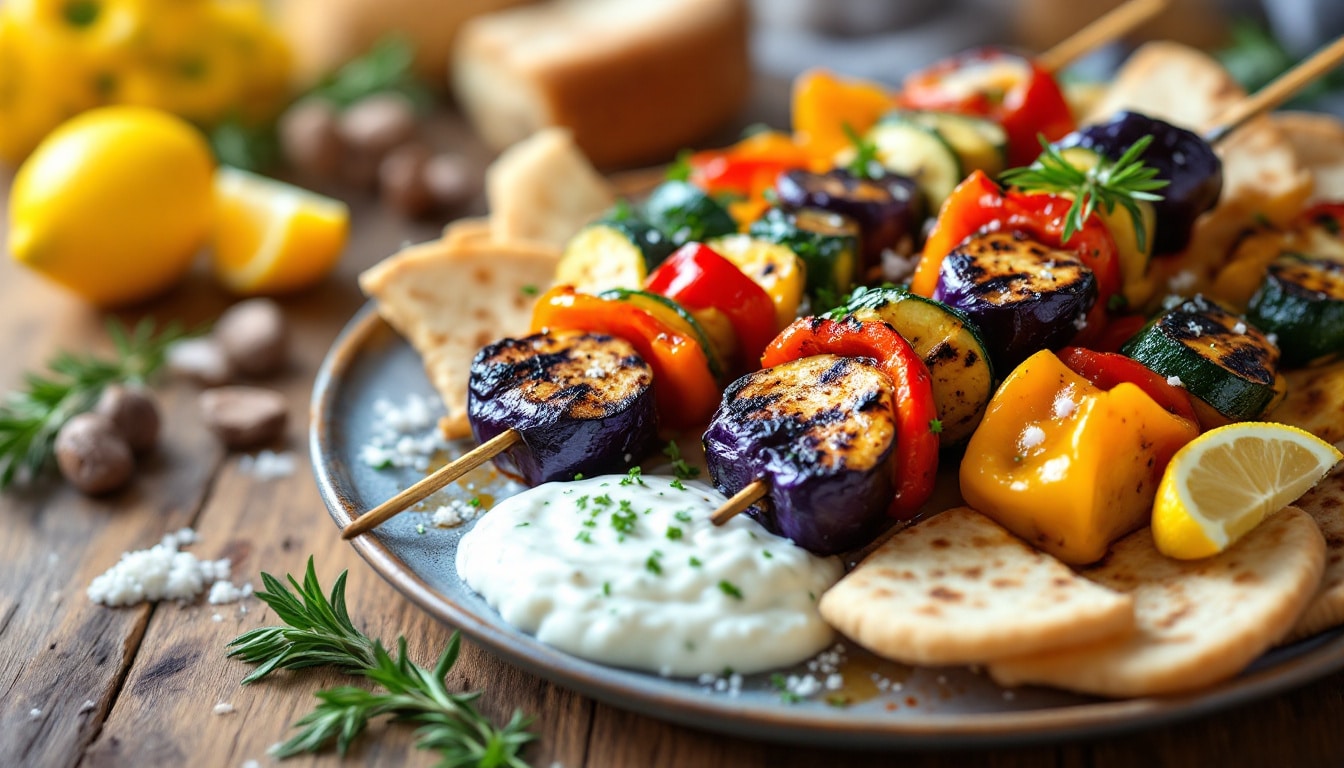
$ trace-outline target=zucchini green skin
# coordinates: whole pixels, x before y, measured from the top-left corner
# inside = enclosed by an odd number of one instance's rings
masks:
[[[786,246],[804,262],[806,274],[806,293],[811,298],[813,314],[818,314],[837,306],[853,284],[858,257],[859,227],[852,219],[832,212],[806,208],[791,212],[775,208],[753,223],[749,230],[750,236]]]
[[[692,330],[695,340],[699,344],[705,355],[712,375],[721,382],[724,380],[724,368],[704,328],[688,310],[674,300],[662,295],[646,291],[620,288],[616,288],[599,293],[598,297],[605,300],[624,301],[628,302],[632,299],[646,301],[663,306],[686,322]]]
[[[846,314],[852,314],[861,320],[879,320],[893,327],[923,360],[931,375],[934,399],[941,425],[940,444],[944,446],[956,445],[968,439],[980,422],[994,391],[995,375],[985,344],[976,325],[965,313],[947,305],[895,286],[856,291],[845,308]]]
[[[557,282],[573,284],[584,290],[596,290],[617,287],[635,288],[643,285],[645,278],[673,252],[674,246],[660,231],[644,221],[631,217],[600,220],[585,227],[570,240],[557,267]]]
[[[895,173],[912,178],[918,186],[925,200],[927,210],[936,211],[966,174],[960,154],[935,127],[905,117],[900,113],[895,113],[882,121],[871,130],[867,137],[877,148],[877,156],[884,167]]]
[[[1344,265],[1330,260],[1311,259],[1295,254],[1285,254],[1272,263],[1261,286],[1248,305],[1247,317],[1257,328],[1275,334],[1285,367],[1298,367],[1327,362],[1344,353]]]
[[[661,232],[674,249],[688,242],[703,242],[712,238],[737,232],[737,224],[728,211],[706,192],[688,182],[671,180],[664,182],[653,190],[643,208],[645,220]]]
[[[1189,393],[1201,400],[1227,419],[1235,421],[1253,420],[1263,414],[1278,394],[1275,389],[1279,352],[1260,330],[1203,297],[1197,296],[1159,315],[1122,347],[1121,352],[1163,376],[1178,377]]]

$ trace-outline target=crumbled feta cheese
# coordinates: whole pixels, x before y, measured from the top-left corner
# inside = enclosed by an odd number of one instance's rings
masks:
[[[1045,442],[1046,435],[1043,429],[1039,426],[1033,424],[1024,428],[1019,439],[1019,444],[1022,450],[1030,450],[1039,446]]]
[[[1247,330],[1247,327],[1245,323],[1239,320],[1232,329],[1234,333],[1239,334],[1245,334]]]
[[[1183,302],[1184,298],[1181,296],[1173,294],[1169,294],[1162,300],[1162,308],[1165,310],[1169,310],[1177,306]]]
[[[1081,331],[1088,327],[1087,318],[1085,314],[1081,314],[1073,320],[1072,323],[1076,330]]]
[[[262,450],[254,456],[245,454],[239,459],[239,471],[245,474],[250,474],[262,482],[293,475],[296,467],[295,455],[291,451],[276,452],[269,450]]]
[[[1168,385],[1175,387],[1183,387],[1184,385],[1182,379],[1178,376],[1173,375],[1167,377],[1166,381]]]
[[[603,367],[597,366],[593,366],[585,371],[583,375],[587,378],[598,379],[603,379],[607,376],[607,372]]]
[[[214,622],[219,623],[223,621],[223,616],[218,613],[213,613],[210,619]]]
[[[802,676],[790,675],[785,679],[785,690],[790,693],[802,698],[813,696],[823,688],[823,684],[812,674],[807,674]]]
[[[1185,294],[1189,292],[1194,288],[1198,281],[1198,275],[1192,270],[1186,269],[1179,272],[1168,279],[1168,287],[1172,292],[1180,294]]]
[[[434,454],[447,448],[448,444],[437,427],[438,416],[442,413],[442,406],[437,400],[413,394],[400,407],[384,397],[374,401],[374,433],[360,449],[360,459],[369,466],[379,469],[409,467],[422,470],[427,469]]]
[[[37,708],[32,708],[29,712],[30,719],[36,719],[42,716],[42,710]]]
[[[1072,398],[1073,390],[1070,388],[1059,393],[1055,398],[1052,405],[1052,413],[1055,418],[1062,419],[1067,418],[1077,411],[1078,403]]]
[[[1203,332],[1203,327],[1200,323],[1193,319],[1187,321],[1186,325],[1186,329],[1192,338],[1199,338]]]
[[[235,713],[236,709],[232,704],[224,702],[218,702],[212,709],[213,714],[218,715],[226,715]]]
[[[1041,467],[1039,476],[1042,481],[1047,483],[1060,482],[1066,477],[1070,462],[1069,456],[1060,456],[1047,460]]]
[[[825,681],[825,686],[827,690],[835,691],[843,687],[844,683],[843,675],[837,673],[833,673],[828,675]]]
[[[434,526],[453,528],[463,525],[476,519],[481,511],[479,507],[470,505],[459,499],[454,499],[449,504],[441,506],[433,512],[431,521]]]
[[[254,759],[250,759],[243,762],[240,766],[240,768],[261,768],[260,763]]]
[[[91,700],[85,700],[81,705],[77,712],[79,715],[93,710],[96,708],[96,704]]]
[[[197,542],[196,533],[187,527],[165,536],[159,544],[149,549],[124,553],[119,561],[91,583],[86,592],[92,601],[110,606],[125,606],[165,599],[189,600],[196,597],[211,583],[229,580],[231,563],[227,558],[215,561],[199,560],[190,553],[179,551],[179,547]]]
[[[1274,333],[1270,333],[1265,335],[1269,343],[1277,346],[1278,342],[1278,335]]]
[[[233,603],[250,596],[253,592],[253,585],[249,582],[237,587],[228,581],[217,581],[211,587],[208,597],[208,602],[213,605],[217,605]]]

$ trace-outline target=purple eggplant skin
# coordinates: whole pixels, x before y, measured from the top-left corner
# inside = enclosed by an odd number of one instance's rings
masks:
[[[1067,345],[1086,324],[1086,317],[1098,298],[1095,274],[1071,252],[1048,248],[1019,232],[997,232],[971,237],[944,259],[932,298],[965,312],[980,330],[995,370],[1010,371],[1032,354],[1043,349],[1057,350]]]
[[[1223,185],[1222,161],[1207,142],[1195,133],[1138,113],[1125,111],[1117,114],[1108,122],[1084,127],[1060,140],[1056,145],[1060,148],[1083,147],[1111,160],[1119,159],[1136,141],[1151,135],[1153,140],[1140,156],[1145,165],[1158,171],[1157,178],[1168,181],[1170,185],[1156,192],[1164,198],[1153,203],[1156,215],[1153,251],[1155,255],[1176,253],[1187,248],[1195,218],[1217,205]]]
[[[868,544],[889,522],[886,512],[894,495],[893,470],[895,437],[894,392],[890,379],[870,359],[818,355],[749,374],[730,384],[703,438],[709,475],[719,490],[730,496],[759,478],[769,483],[769,494],[746,512],[771,531],[815,553],[827,556]]]
[[[777,178],[775,190],[781,206],[789,210],[816,208],[847,216],[859,224],[861,236],[861,261],[864,269],[881,263],[882,250],[889,249],[906,256],[912,252],[920,234],[924,219],[923,200],[914,181],[908,177],[879,170],[870,178],[856,177],[846,169],[837,168],[822,175],[803,170],[794,170],[783,173]]]
[[[519,432],[522,440],[493,460],[503,473],[532,486],[554,481],[568,481],[580,474],[588,476],[623,472],[651,452],[658,438],[651,369],[627,341],[603,334],[570,331],[533,335],[520,339],[505,339],[482,348],[471,365],[468,396],[468,417],[474,438],[481,443],[511,428]]]

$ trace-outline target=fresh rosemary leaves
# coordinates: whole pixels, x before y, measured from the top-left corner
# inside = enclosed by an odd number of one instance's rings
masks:
[[[1066,217],[1061,241],[1067,242],[1099,207],[1109,214],[1119,205],[1129,213],[1135,232],[1137,248],[1146,252],[1148,235],[1137,202],[1162,200],[1155,191],[1167,187],[1170,182],[1156,178],[1158,171],[1143,164],[1141,156],[1152,141],[1152,136],[1145,136],[1129,147],[1120,158],[1113,161],[1102,158],[1091,168],[1083,169],[1071,164],[1061,151],[1041,136],[1042,154],[1030,166],[1008,170],[1001,174],[1000,181],[1024,190],[1072,195],[1073,201]]]
[[[177,324],[170,324],[158,333],[152,320],[144,319],[129,332],[114,320],[106,327],[115,347],[116,359],[106,360],[93,356],[61,352],[48,363],[49,373],[27,373],[22,388],[8,393],[0,403],[0,492],[16,482],[22,483],[37,476],[52,464],[55,438],[62,425],[70,418],[91,408],[106,386],[119,383],[142,383],[162,367],[167,346],[187,335]]]
[[[266,590],[255,594],[287,625],[257,628],[230,641],[228,655],[259,666],[241,681],[246,684],[262,680],[275,670],[330,666],[364,677],[384,689],[378,692],[355,686],[342,686],[317,692],[318,707],[295,723],[300,732],[276,747],[273,754],[281,758],[320,750],[333,743],[342,756],[370,721],[381,716],[419,724],[417,747],[438,752],[443,767],[526,768],[520,752],[535,736],[527,730],[531,720],[516,710],[506,725],[499,728],[477,711],[473,703],[480,693],[451,693],[443,682],[458,657],[460,638],[455,632],[432,670],[416,665],[408,659],[405,637],[398,637],[396,657],[352,625],[345,603],[346,571],[339,574],[329,596],[323,594],[310,556],[302,584],[291,575],[287,577],[292,590],[268,572],[260,574]]]

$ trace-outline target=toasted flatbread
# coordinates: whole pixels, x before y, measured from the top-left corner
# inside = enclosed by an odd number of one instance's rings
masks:
[[[609,184],[593,167],[575,143],[569,131],[559,128],[546,128],[507,150],[487,169],[486,186],[492,239],[499,242],[538,241],[561,249],[580,228],[612,206],[616,200]]]
[[[1344,623],[1344,470],[1336,469],[1314,488],[1297,501],[1296,505],[1315,520],[1325,540],[1326,552],[1324,571],[1319,588],[1285,640],[1294,640],[1304,638]]]
[[[819,610],[830,624],[874,653],[904,663],[938,665],[981,663],[1000,656],[1043,652],[1131,631],[1135,617],[1131,598],[1085,580],[1057,560],[1028,546],[990,519],[965,506],[948,510],[890,538],[822,597]]]
[[[1168,558],[1157,551],[1148,528],[1119,541],[1103,564],[1084,573],[1087,577],[1106,587],[1134,596],[1138,629],[1132,635],[1051,652],[991,662],[989,674],[1002,685],[1041,684],[1101,696],[1126,697],[1170,694],[1198,689],[1233,676],[1289,632],[1315,592],[1323,571],[1326,544],[1311,516],[1291,506],[1268,519],[1225,552],[1206,560],[1182,561]]]
[[[1267,420],[1291,425],[1305,430],[1330,443],[1344,442],[1344,361],[1324,366],[1286,371],[1287,393],[1283,401],[1267,416]]]
[[[360,277],[361,289],[376,301],[379,312],[421,355],[428,375],[450,413],[442,426],[450,437],[464,436],[469,365],[481,347],[503,337],[525,335],[529,329],[536,290],[550,284],[560,252],[544,245],[521,243],[499,243],[475,239],[455,244],[441,240],[410,246],[364,272]]]
[[[468,245],[477,245],[491,241],[492,237],[490,221],[488,217],[474,217],[454,220],[445,226],[442,237],[443,246],[448,249]]]
[[[1314,184],[1310,202],[1344,200],[1344,122],[1335,116],[1322,113],[1289,111],[1274,113],[1271,117],[1274,123],[1290,141],[1298,158],[1306,167],[1313,177]]]

